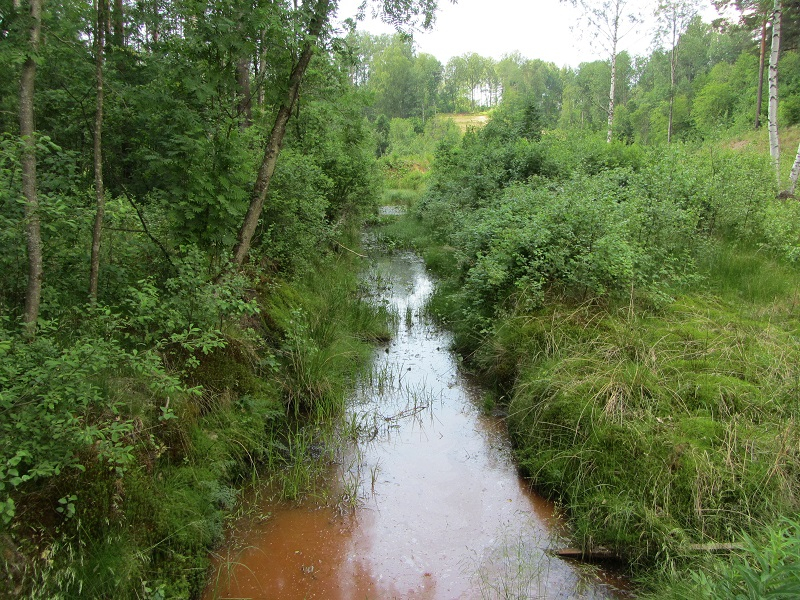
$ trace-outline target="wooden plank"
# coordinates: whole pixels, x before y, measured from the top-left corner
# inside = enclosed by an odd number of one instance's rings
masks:
[[[692,551],[701,552],[709,552],[713,553],[718,552],[729,552],[743,549],[741,543],[708,543],[706,544],[691,544],[687,547]]]
[[[564,558],[569,558],[585,560],[606,560],[619,558],[615,553],[608,549],[603,547],[597,547],[588,549],[574,548],[569,548],[557,549],[553,551],[554,555]]]
[[[606,560],[617,559],[620,557],[612,551],[604,547],[599,546],[592,548],[579,548],[573,547],[551,550],[552,554],[564,558],[568,558],[582,560]],[[685,547],[691,552],[698,552],[719,553],[736,551],[742,549],[742,545],[738,543],[707,543],[703,544],[690,544]]]

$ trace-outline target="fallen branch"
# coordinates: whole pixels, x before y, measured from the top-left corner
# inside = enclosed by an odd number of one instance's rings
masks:
[[[334,241],[335,243],[342,248],[362,258],[367,258],[367,256],[359,253],[345,246],[339,242],[335,240]]]

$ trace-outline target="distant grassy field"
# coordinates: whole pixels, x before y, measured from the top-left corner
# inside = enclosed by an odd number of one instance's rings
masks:
[[[440,115],[444,118],[448,118],[454,121],[463,132],[470,128],[479,128],[484,126],[488,122],[489,118],[488,113],[482,113],[471,114],[455,113],[447,113]]]

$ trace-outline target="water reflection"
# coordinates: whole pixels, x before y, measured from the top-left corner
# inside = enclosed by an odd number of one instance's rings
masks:
[[[451,338],[428,319],[422,309],[434,286],[418,256],[404,253],[389,256],[376,255],[369,279],[380,289],[380,300],[389,304],[399,316],[398,332],[391,344],[376,351],[374,372],[362,382],[351,403],[348,421],[355,441],[339,467],[339,487],[332,491],[338,500],[319,506],[318,500],[299,507],[267,507],[271,517],[243,532],[239,540],[241,551],[230,553],[206,597],[299,599],[404,598],[437,599],[474,598],[615,598],[611,585],[592,572],[546,554],[560,530],[551,505],[531,492],[517,473],[502,423],[484,415],[476,408],[478,391],[458,373],[457,362],[448,350]],[[342,510],[343,503],[356,511]]]

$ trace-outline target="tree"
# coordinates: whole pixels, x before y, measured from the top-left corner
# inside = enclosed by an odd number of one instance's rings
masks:
[[[297,58],[292,66],[283,98],[277,111],[251,195],[248,209],[239,231],[233,253],[233,259],[236,265],[242,265],[249,252],[250,247],[266,198],[286,131],[287,124],[298,99],[303,78],[314,53],[321,43],[327,26],[337,7],[337,0],[305,0],[296,8],[306,18],[304,33]],[[384,21],[399,27],[420,24],[426,29],[432,25],[436,6],[436,0],[382,0],[377,6],[376,11]]]
[[[560,69],[553,63],[547,63],[538,59],[524,59],[518,52],[504,57],[497,63],[495,69],[504,101],[518,97],[527,98],[535,103],[540,112],[545,126],[552,127],[556,124],[562,104],[562,97],[564,86],[563,75]]]
[[[465,82],[470,95],[470,102],[471,110],[475,112],[476,106],[476,91],[480,92],[481,84],[485,81],[489,60],[476,53],[472,52],[464,55],[465,63]]]
[[[619,45],[622,39],[632,32],[640,21],[640,17],[632,5],[630,0],[573,0],[572,2],[581,8],[584,22],[597,33],[595,40],[600,48],[608,54],[611,68],[610,88],[608,95],[607,122],[607,142],[611,142],[613,133],[617,70],[617,60]]]
[[[417,56],[414,62],[414,71],[420,95],[419,99],[422,119],[424,123],[431,112],[435,112],[437,108],[438,91],[442,81],[443,73],[443,65],[432,55],[423,53]]]
[[[670,55],[670,86],[667,143],[671,143],[673,131],[673,118],[677,67],[678,61],[678,40],[698,11],[695,0],[661,0],[656,10],[656,17],[658,22],[657,35],[657,43],[662,43],[665,38],[669,41]]]
[[[236,265],[242,265],[249,252],[250,247],[266,198],[286,131],[286,127],[298,98],[302,81],[324,27],[336,6],[329,0],[316,0],[310,7],[311,13],[306,32],[299,56],[291,71],[286,92],[276,115],[261,164],[258,171],[248,210],[238,234],[233,258]]]
[[[770,0],[714,0],[714,4],[718,11],[722,12],[733,6],[740,12],[740,26],[746,30],[752,32],[758,31],[759,45],[759,63],[754,126],[757,130],[761,125],[761,112],[763,96],[763,83],[766,60],[766,49],[767,29],[770,19]]]
[[[421,98],[423,91],[419,85],[418,74],[415,68],[417,60],[414,54],[412,40],[406,36],[399,34],[392,37],[391,43],[374,57],[370,70],[369,88],[375,91],[375,107],[377,112],[391,118],[407,118],[413,116],[417,116],[418,110],[422,102]]]
[[[796,188],[798,177],[800,174],[800,146],[799,146],[790,174],[790,187],[788,191],[790,195],[794,195]]]
[[[467,82],[467,66],[465,58],[462,56],[451,57],[446,66],[445,71],[443,91],[444,100],[449,111],[456,112],[469,108],[464,103],[464,98],[468,95]]]
[[[584,127],[594,131],[600,131],[603,127],[607,127],[608,110],[608,96],[610,77],[609,63],[603,61],[595,61],[588,63],[582,63],[579,67],[578,71],[573,73],[571,77],[566,77],[564,88],[561,121],[563,125]]]
[[[19,98],[19,115],[20,135],[23,143],[22,168],[22,188],[25,205],[25,215],[27,235],[27,245],[28,277],[23,318],[26,328],[27,334],[31,336],[35,334],[41,298],[43,273],[42,241],[37,186],[36,142],[34,120],[34,95],[37,60],[41,37],[42,17],[42,0],[29,0],[30,20],[29,39],[20,78]]]
[[[769,64],[769,101],[768,120],[770,153],[774,166],[778,188],[780,188],[780,155],[777,118],[778,114],[778,63],[781,39],[781,23],[782,7],[781,0],[775,0],[772,18],[772,40]]]
[[[766,36],[768,20],[768,13],[764,12],[761,29],[759,49],[759,66],[757,88],[757,97],[755,111],[754,129],[759,129],[761,125],[761,114],[763,99],[763,88],[766,52]]]
[[[350,77],[352,83],[357,86],[363,86],[368,84],[374,72],[374,67],[377,57],[393,42],[393,36],[385,34],[381,35],[373,35],[369,33],[355,30],[348,33],[346,40],[348,50],[351,54]]]
[[[100,251],[105,205],[105,199],[102,162],[102,137],[104,93],[103,86],[104,43],[105,39],[105,24],[108,12],[108,0],[95,0],[95,11],[96,15],[95,30],[95,67],[96,105],[93,138],[93,159],[96,205],[96,211],[93,229],[90,268],[89,296],[93,301],[97,299],[99,275]]]

